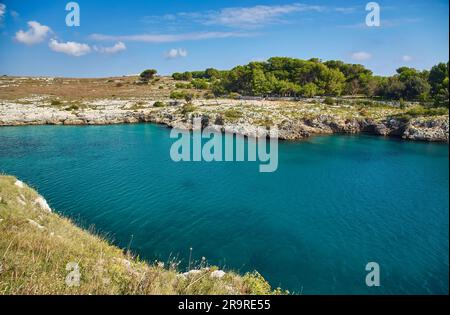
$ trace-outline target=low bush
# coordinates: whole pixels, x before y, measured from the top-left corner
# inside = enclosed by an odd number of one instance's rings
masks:
[[[178,89],[191,89],[192,87],[193,86],[189,83],[185,83],[179,82],[175,84],[175,87]]]
[[[158,101],[154,103],[153,106],[154,107],[165,107],[166,105],[166,104],[160,101]]]
[[[422,106],[418,106],[416,107],[411,109],[405,112],[394,116],[393,118],[406,122],[414,118],[423,117],[429,117],[436,116],[449,115],[449,109],[447,108],[442,107],[434,108],[427,108]]]
[[[170,93],[170,98],[173,99],[184,99],[186,95],[187,94],[183,91],[174,91]]]
[[[334,99],[331,97],[326,97],[324,101],[325,104],[328,105],[334,105],[335,103]]]
[[[63,104],[60,100],[54,99],[56,100],[51,100],[50,104],[53,106],[61,106]]]
[[[243,116],[242,112],[238,110],[234,109],[229,109],[224,112],[224,117],[228,119],[229,120],[237,120]]]
[[[73,104],[74,105],[71,105],[65,109],[67,111],[78,110],[81,108],[77,105]]]
[[[196,109],[196,107],[191,103],[186,103],[188,104],[183,105],[181,109],[181,113],[184,115],[194,112]]]
[[[195,79],[191,81],[192,86],[197,89],[204,90],[208,89],[209,88],[209,84],[207,80],[203,79]]]
[[[238,93],[233,92],[229,93],[228,97],[232,99],[240,99],[241,97],[242,96]]]

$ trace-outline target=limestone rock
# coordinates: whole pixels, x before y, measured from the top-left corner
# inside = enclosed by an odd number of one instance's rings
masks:
[[[212,277],[210,278],[217,278],[219,279],[224,277],[226,273],[224,271],[220,270],[216,270],[212,272],[210,276]]]
[[[16,180],[15,185],[16,186],[20,188],[24,188],[24,183],[22,181],[18,180]]]
[[[52,211],[47,202],[42,196],[38,196],[40,197],[36,198],[35,203],[37,205],[43,210],[47,212],[52,212]]]

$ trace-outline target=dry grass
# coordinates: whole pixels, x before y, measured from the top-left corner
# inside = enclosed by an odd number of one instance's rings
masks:
[[[54,213],[45,212],[35,201],[39,196],[35,191],[25,185],[21,188],[16,185],[16,178],[9,176],[0,176],[0,294],[43,294],[47,295],[60,294],[105,294],[109,295],[124,294],[264,294],[282,293],[280,290],[272,291],[268,283],[257,273],[249,273],[243,276],[228,271],[223,278],[212,278],[210,273],[217,268],[212,267],[186,277],[177,272],[177,264],[163,267],[162,263],[148,264],[110,244],[104,239],[79,228],[69,220]],[[81,278],[78,286],[68,286],[65,279],[71,271],[66,270],[67,263],[76,263],[79,267]]]
[[[147,85],[143,85],[135,84],[139,77],[127,77],[105,78],[94,79],[56,78],[52,79],[32,78],[8,77],[0,77],[0,99],[5,100],[12,100],[30,97],[34,95],[45,95],[54,98],[60,98],[67,101],[78,101],[102,98],[129,98],[134,97],[157,98],[168,98],[170,91],[175,84],[171,78],[165,77],[156,82],[151,82]],[[163,85],[163,90],[158,87]]]
[[[139,77],[135,76],[114,77],[106,78],[50,78],[28,77],[14,77],[4,76],[0,78],[0,100],[14,100],[32,97],[37,95],[44,96],[54,99],[61,99],[67,101],[79,101],[106,98],[114,98],[123,99],[136,98],[159,99],[168,99],[170,95],[175,89],[177,82],[170,77],[159,77],[151,81],[147,84],[137,84]],[[200,97],[207,92],[191,88],[189,89],[184,89],[183,92]]]

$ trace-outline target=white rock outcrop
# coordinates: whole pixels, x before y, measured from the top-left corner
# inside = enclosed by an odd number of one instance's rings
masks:
[[[16,180],[15,185],[16,186],[20,188],[24,188],[24,183],[22,181],[18,180]]]
[[[46,200],[41,196],[40,195],[37,199],[36,197],[35,204],[37,205],[43,210],[47,212],[52,212],[52,211]]]
[[[182,274],[185,278],[186,277],[197,275],[201,273],[203,271],[201,270],[191,270]]]
[[[227,274],[224,271],[220,270],[216,270],[212,272],[210,276],[212,277],[210,278],[218,278],[218,279],[222,278]]]

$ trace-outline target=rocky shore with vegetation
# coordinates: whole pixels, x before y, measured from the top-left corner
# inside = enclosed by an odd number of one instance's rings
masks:
[[[397,137],[410,140],[448,142],[449,136],[449,121],[448,112],[444,109],[426,109],[419,105],[409,105],[403,109],[397,106],[380,104],[360,105],[360,101],[346,100],[342,104],[328,105],[318,98],[299,101],[282,101],[216,99],[214,100],[198,99],[188,102],[177,100],[165,100],[155,101],[147,99],[111,99],[85,100],[84,103],[56,101],[38,96],[14,101],[0,101],[0,126],[47,125],[98,125],[148,122],[161,124],[180,129],[192,129],[194,118],[201,118],[203,128],[210,127],[220,132],[228,132],[253,137],[259,132],[259,136],[276,127],[281,140],[299,140],[315,135],[336,133],[351,134],[361,133]]]
[[[94,79],[78,79],[11,77],[0,77],[0,126],[47,125],[96,125],[149,122],[167,125],[172,128],[193,129],[193,118],[201,118],[202,128],[210,127],[219,132],[230,132],[251,137],[265,133],[269,134],[269,129],[277,127],[280,140],[299,140],[315,135],[339,133],[344,134],[355,134],[362,133],[376,135],[397,137],[409,140],[443,142],[449,142],[449,124],[448,107],[427,107],[417,102],[409,101],[385,101],[360,97],[324,97],[320,96],[296,98],[291,97],[244,97],[230,93],[227,97],[213,96],[209,90],[195,88],[191,83],[176,80],[170,77],[153,77],[147,82],[136,76],[125,77]]]
[[[138,295],[197,294],[282,294],[287,293],[279,289],[273,290],[265,279],[257,271],[240,275],[234,272],[220,270],[216,267],[208,265],[206,261],[191,266],[191,270],[181,271],[178,260],[165,262],[157,261],[152,263],[146,262],[135,256],[128,250],[123,250],[111,244],[107,239],[78,227],[68,219],[63,217],[52,211],[45,199],[34,190],[15,177],[0,175],[0,295],[18,294],[22,295],[87,294],[101,295],[132,294]]]

